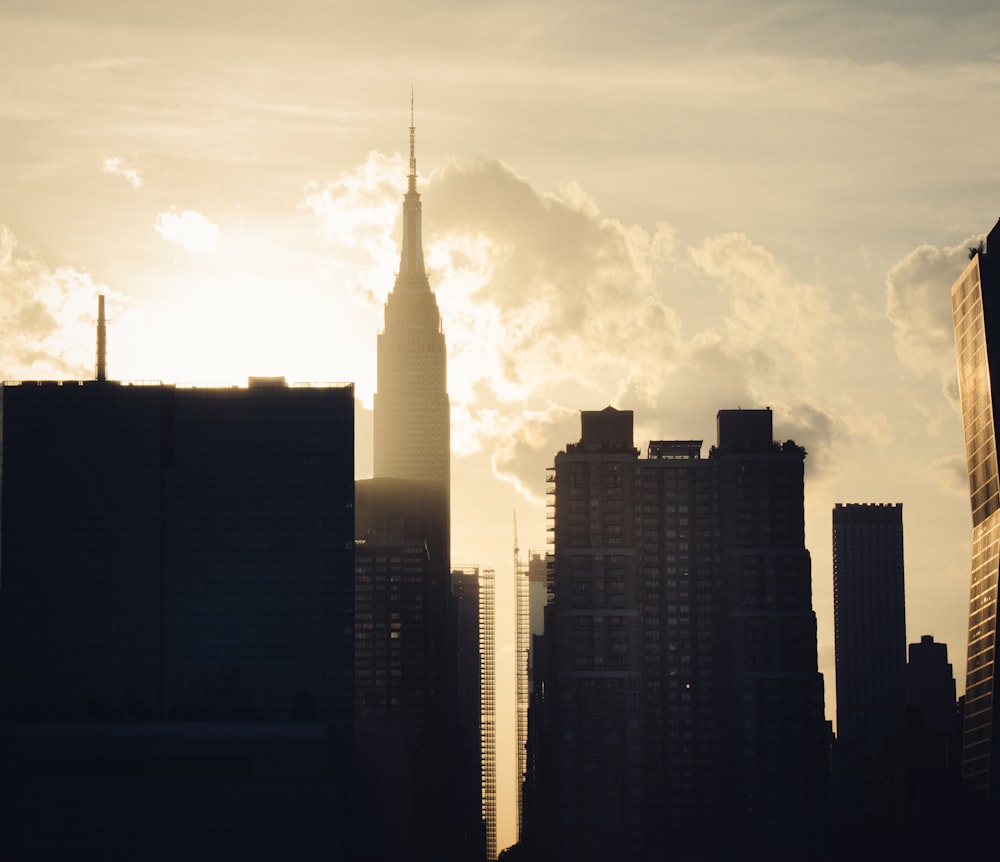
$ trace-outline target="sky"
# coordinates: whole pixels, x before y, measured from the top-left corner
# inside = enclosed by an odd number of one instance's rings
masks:
[[[973,246],[1000,218],[1000,6],[984,2],[765,0],[457,3],[230,0],[0,0],[0,379],[73,379],[93,376],[96,295],[107,295],[109,377],[200,385],[244,383],[250,375],[284,375],[289,381],[354,382],[359,405],[358,477],[371,475],[370,416],[384,301],[396,272],[413,87],[425,254],[448,342],[453,451],[453,563],[497,570],[500,848],[515,841],[513,516],[522,552],[545,549],[544,475],[556,452],[579,439],[579,411],[613,406],[634,411],[637,447],[652,439],[702,439],[712,445],[718,409],[773,407],[776,437],[806,446],[806,526],[828,719],[836,719],[830,513],[838,501],[904,504],[908,643],[927,633],[948,645],[960,693],[964,684],[971,527],[948,292]]]

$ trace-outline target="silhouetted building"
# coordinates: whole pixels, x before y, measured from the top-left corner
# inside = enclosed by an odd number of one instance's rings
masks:
[[[804,546],[803,449],[772,442],[771,411],[719,411],[718,441],[706,461],[700,458],[701,441],[653,441],[644,460],[633,445],[632,412],[609,409],[581,414],[582,438],[558,454],[549,477],[553,543],[542,662],[536,662],[538,700],[532,700],[525,801],[525,843],[565,859],[656,858],[671,852],[716,854],[808,847],[819,835],[824,797],[825,739],[821,677],[818,672],[809,556]]]
[[[1000,344],[1000,221],[988,235],[984,248],[970,250],[970,262],[952,287],[951,292],[973,527],[964,733],[963,776],[976,787],[997,799],[995,778],[1000,757],[1000,746],[997,742],[998,711],[995,707],[996,685],[997,583],[1000,567],[1000,476],[997,457],[997,407],[993,392],[1000,392],[993,370]]]
[[[462,577],[468,608],[464,613],[460,608],[460,625],[465,633],[461,652],[466,669],[462,673],[462,679],[470,681],[463,684],[463,704],[467,704],[468,717],[463,717],[462,728],[478,727],[479,731],[474,740],[480,746],[479,750],[470,752],[467,762],[481,782],[481,814],[485,827],[485,851],[487,860],[495,860],[497,856],[497,757],[495,663],[495,570],[472,568],[465,571]]]
[[[951,664],[948,660],[947,644],[935,642],[931,635],[923,635],[920,642],[910,644],[908,648],[909,658],[907,666],[908,696],[908,706],[918,713],[921,724],[927,730],[948,738],[956,732],[957,716],[956,684]]]
[[[349,770],[353,729],[353,387],[291,387],[279,379],[251,379],[249,388],[203,389],[97,381],[7,383],[0,390],[3,455],[0,467],[0,708],[4,789],[14,780],[22,814],[4,826],[5,842],[22,826],[26,852],[104,846],[109,855],[149,858],[144,843],[167,855],[194,822],[220,854],[256,859],[280,832],[305,854],[308,836],[291,837],[313,805],[296,810],[288,783],[299,776],[324,804],[317,853],[345,848],[341,779]],[[288,791],[288,802],[274,803],[273,835],[252,817],[264,809],[268,791]],[[243,813],[212,790],[229,793],[238,783],[248,799]],[[37,826],[40,811],[73,824],[65,832]],[[143,805],[158,806],[173,795],[162,816],[136,813]],[[82,803],[92,818],[66,813]],[[284,746],[288,759],[270,755]]]
[[[516,675],[518,818],[518,837],[523,833],[524,782],[527,770],[527,749],[530,706],[533,698],[533,643],[535,635],[541,635],[544,630],[544,610],[547,594],[546,582],[547,568],[545,555],[529,550],[528,563],[521,564],[519,556],[515,552],[515,565],[517,584],[516,627]]]
[[[880,753],[885,738],[902,730],[907,700],[903,533],[902,505],[864,504],[837,504],[833,511],[833,563],[838,743],[870,756]]]

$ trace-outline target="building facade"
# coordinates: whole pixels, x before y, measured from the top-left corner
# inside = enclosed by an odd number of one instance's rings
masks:
[[[268,840],[239,839],[225,827],[240,815],[222,799],[242,781],[248,818],[267,809],[265,787],[284,787],[297,776],[322,799],[326,818],[317,828],[327,853],[347,848],[336,835],[350,822],[341,805],[351,758],[353,727],[353,387],[293,387],[275,379],[251,380],[249,388],[185,389],[163,385],[129,385],[101,379],[83,382],[25,382],[0,388],[0,692],[0,729],[6,780],[16,780],[28,825],[47,809],[55,817],[80,808],[82,786],[91,818],[67,814],[67,831],[25,828],[25,841],[66,842],[66,847],[113,846],[132,839],[141,858],[144,841],[168,848],[182,829],[201,822],[207,842],[222,854],[255,859]],[[270,815],[296,833],[304,824],[292,804],[273,804]],[[172,818],[154,816],[172,779]],[[271,755],[284,747],[290,752],[285,762]]]
[[[997,408],[993,372],[1000,347],[1000,221],[986,237],[985,248],[970,250],[970,261],[951,289],[951,295],[972,518],[972,552],[963,748],[963,777],[995,800],[997,770],[1000,765],[1000,745],[996,745],[998,712],[995,708],[998,571],[1000,567],[1000,473],[997,456]]]
[[[837,504],[833,511],[833,563],[838,743],[868,756],[882,752],[884,739],[902,730],[907,700],[903,527],[902,504]]]
[[[416,480],[437,484],[447,491],[450,486],[450,406],[447,391],[447,351],[438,307],[425,270],[422,246],[422,204],[416,188],[415,130],[411,118],[408,185],[403,204],[403,234],[399,270],[385,306],[383,331],[378,335],[377,366],[377,390],[374,396],[374,476]],[[443,504],[448,505],[447,492]]]
[[[700,440],[653,441],[643,459],[633,444],[632,412],[609,409],[581,414],[581,440],[558,453],[549,476],[553,541],[549,581],[552,600],[546,608],[542,662],[536,657],[533,690],[525,797],[526,843],[564,859],[655,858],[669,852],[723,854],[735,848],[766,850],[815,841],[821,828],[825,765],[822,679],[818,672],[809,556],[804,546],[803,449],[792,443],[773,443],[770,411],[720,411],[717,446],[702,460]]]

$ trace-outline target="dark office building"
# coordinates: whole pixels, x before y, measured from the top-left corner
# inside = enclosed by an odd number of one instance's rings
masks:
[[[998,797],[996,776],[1000,760],[996,695],[997,583],[1000,567],[1000,476],[997,453],[997,408],[993,392],[1000,392],[1000,385],[994,382],[993,365],[1000,347],[1000,221],[986,237],[985,247],[971,250],[969,263],[951,289],[951,293],[972,516],[972,552],[963,753],[963,777],[996,801]]]
[[[353,729],[353,388],[292,387],[268,378],[251,381],[249,388],[194,389],[97,381],[7,384],[0,391],[2,450],[0,476],[0,739],[6,750],[4,780],[17,782],[24,831],[20,838],[41,857],[62,847],[116,846],[130,830],[113,813],[130,814],[141,858],[151,858],[144,843],[167,855],[193,821],[204,826],[208,845],[249,858],[289,839],[305,855],[345,847],[341,784],[350,764]],[[275,803],[270,830],[254,817],[274,790],[297,774],[313,787],[323,818],[315,834],[292,837],[316,806]],[[73,823],[65,832],[36,826],[42,811]],[[243,812],[222,797],[237,784],[249,800]],[[100,817],[78,818],[73,788]],[[151,813],[170,794],[173,820]]]
[[[553,548],[549,584],[553,599],[546,609],[543,661],[536,659],[525,790],[525,844],[566,859],[657,858],[670,852],[722,857],[731,852],[769,852],[810,846],[820,835],[825,773],[822,680],[818,672],[809,556],[804,546],[803,450],[793,443],[773,443],[770,411],[719,411],[718,438],[707,459],[701,459],[701,440],[652,441],[643,460],[633,444],[632,412],[609,409],[581,414],[582,438],[557,455],[549,479]]]
[[[868,757],[882,752],[884,739],[902,730],[907,700],[907,687],[902,504],[837,504],[833,511],[833,561],[837,710],[837,735],[839,744]]]
[[[956,730],[957,716],[956,684],[946,644],[935,642],[931,635],[923,635],[919,643],[910,643],[908,649],[909,657],[907,665],[908,705],[917,715],[921,726],[925,729],[945,737],[951,736]]]

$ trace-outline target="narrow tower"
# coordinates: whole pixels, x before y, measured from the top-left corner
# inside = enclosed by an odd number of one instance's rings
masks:
[[[902,504],[836,504],[833,513],[833,567],[836,663],[837,733],[839,743],[869,756],[882,753],[884,740],[903,729],[906,706],[906,656],[904,562]]]

